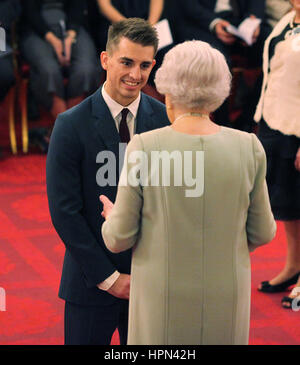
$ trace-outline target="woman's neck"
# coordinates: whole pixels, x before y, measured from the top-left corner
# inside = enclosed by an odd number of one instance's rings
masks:
[[[178,115],[172,124],[172,129],[176,130],[176,131],[188,134],[195,135],[201,135],[212,134],[217,133],[221,128],[209,119],[209,114],[205,113],[195,112],[188,112]]]

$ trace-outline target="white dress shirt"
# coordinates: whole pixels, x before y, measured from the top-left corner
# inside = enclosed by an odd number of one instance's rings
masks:
[[[125,107],[121,105],[114,100],[110,96],[106,91],[105,88],[105,83],[102,88],[102,94],[103,98],[107,105],[115,122],[117,130],[119,131],[119,126],[121,119],[121,112]],[[136,122],[136,118],[140,101],[141,96],[140,92],[139,95],[132,103],[127,106],[126,107],[130,111],[127,116],[127,122],[130,134],[130,138],[132,138],[135,132]]]
[[[116,127],[119,132],[119,126],[121,119],[121,112],[125,107],[121,105],[114,100],[110,96],[105,89],[105,83],[102,88],[102,95],[104,100],[108,107],[115,122]],[[139,93],[138,97],[130,104],[126,108],[130,110],[127,116],[127,122],[130,134],[130,138],[132,138],[135,132],[136,126],[136,118],[138,110],[141,97],[141,94]],[[115,282],[119,278],[120,274],[117,270],[112,275],[98,285],[99,289],[107,291]]]
[[[215,8],[215,12],[230,11],[232,10],[232,8],[230,4],[230,0],[217,0],[216,3]]]

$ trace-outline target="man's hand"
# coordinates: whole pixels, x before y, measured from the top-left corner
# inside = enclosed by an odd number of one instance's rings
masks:
[[[300,148],[299,146],[296,156],[295,163],[294,163],[295,165],[296,171],[297,169],[300,173]]]
[[[227,21],[222,19],[220,20],[219,20],[215,26],[215,32],[217,37],[224,43],[228,45],[231,45],[235,43],[236,41],[236,37],[228,32],[226,31],[226,27],[231,24]]]
[[[124,274],[120,274],[119,278],[116,281],[112,286],[107,292],[116,297],[122,299],[129,299],[130,285],[130,275]]]

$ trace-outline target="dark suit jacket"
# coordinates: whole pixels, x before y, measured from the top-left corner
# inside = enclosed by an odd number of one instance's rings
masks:
[[[52,134],[47,159],[47,190],[52,223],[66,247],[63,269],[59,294],[61,298],[77,304],[88,305],[105,305],[113,303],[118,299],[104,291],[98,289],[96,285],[103,281],[116,270],[122,273],[130,273],[131,254],[130,250],[120,254],[113,254],[107,250],[101,235],[101,226],[104,220],[101,216],[102,206],[99,200],[100,193],[105,195],[114,202],[118,186],[98,186],[96,179],[97,171],[108,162],[100,164],[95,161],[99,152],[107,150],[113,152],[117,158],[116,162],[116,173],[118,178],[118,154],[120,139],[113,119],[99,89],[96,93],[86,99],[82,103],[60,115],[57,119]],[[164,105],[149,96],[142,94],[137,117],[136,133],[140,133],[165,126],[169,124]]]
[[[214,11],[217,0],[165,0],[164,17],[168,17],[176,43],[179,43],[191,39],[200,39],[205,41],[209,41],[209,39],[203,39],[205,32],[210,32],[209,27],[210,23],[218,16]],[[265,16],[265,0],[238,0],[240,11],[240,17],[233,22],[237,25],[245,18],[252,14],[264,20]],[[230,19],[233,15],[227,12],[221,14],[223,19]]]

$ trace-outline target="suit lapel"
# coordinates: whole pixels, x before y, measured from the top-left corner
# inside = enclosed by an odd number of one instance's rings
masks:
[[[117,153],[120,140],[119,134],[115,125],[115,122],[111,114],[109,109],[104,100],[101,92],[101,88],[99,88],[92,97],[92,114],[93,122],[95,129],[95,135],[97,139],[101,139],[102,144],[104,144],[107,149]]]
[[[102,96],[101,88],[99,88],[92,97],[92,122],[94,125],[95,135],[98,140],[101,139],[102,145],[105,145],[106,148],[116,153],[118,151],[120,140],[119,134],[115,125],[115,122]],[[141,92],[141,99],[140,104],[138,110],[136,124],[136,132],[134,132],[139,134],[154,129],[153,120],[153,116],[154,112],[152,107],[146,95]]]
[[[136,133],[139,134],[153,129],[153,116],[154,112],[152,107],[150,103],[145,94],[141,93],[141,99],[137,115],[136,128]]]

